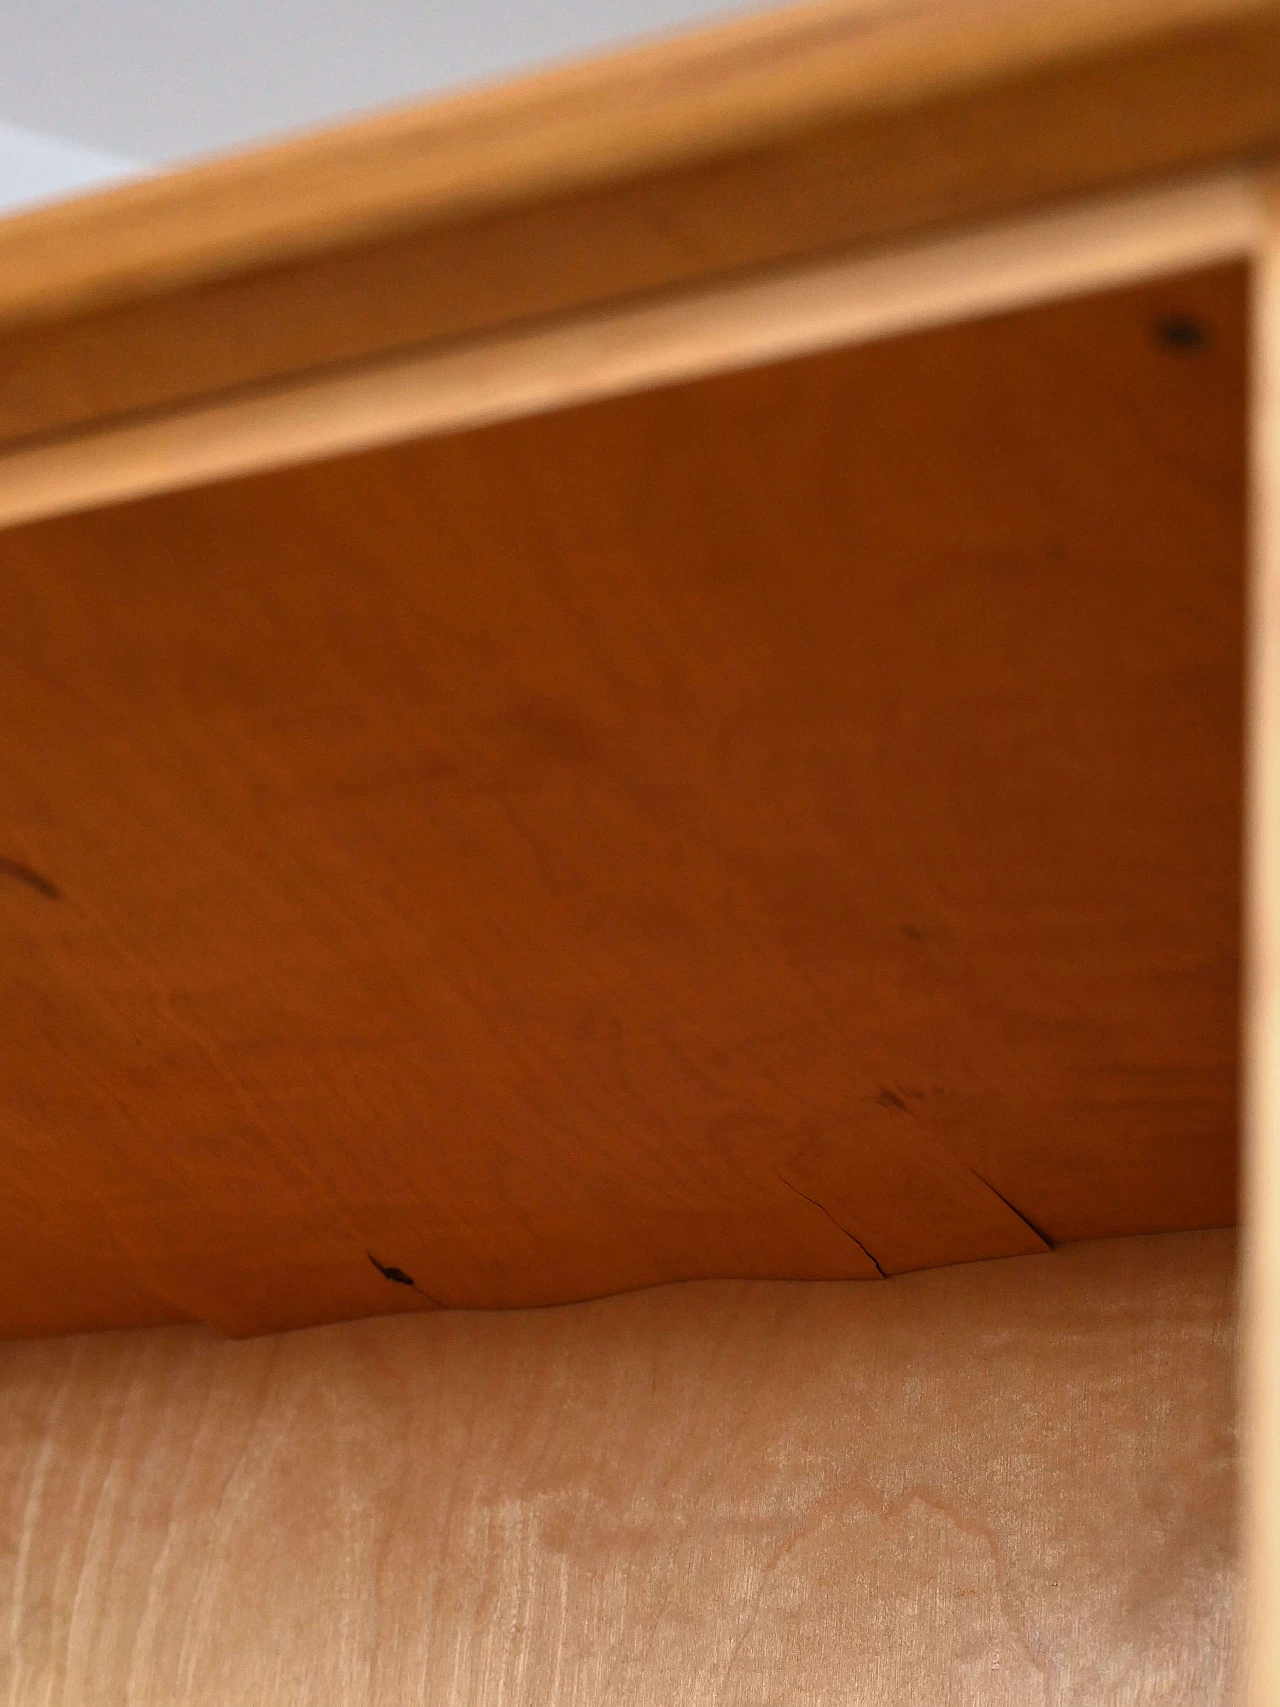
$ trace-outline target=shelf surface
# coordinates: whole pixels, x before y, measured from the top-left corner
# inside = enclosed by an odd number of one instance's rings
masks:
[[[386,1319],[237,1344],[181,1328],[0,1346],[0,1470],[10,1542],[0,1560],[6,1632],[0,1677],[23,1704],[215,1707],[280,1700],[337,1707],[404,1707],[405,1701],[512,1707],[708,1707],[783,1702],[849,1707],[852,1680],[874,1677],[876,1707],[979,1701],[986,1707],[1068,1702],[1130,1707],[1233,1707],[1245,1610],[1236,1567],[1235,1240],[1221,1231],[1102,1242],[1031,1258],[911,1276],[889,1288],[730,1284],[669,1288],[560,1311]]]
[[[400,1309],[546,1304],[695,1276],[864,1278],[1105,1235],[1222,1224],[1234,1218],[1246,269],[1230,267],[24,527],[0,536],[0,947],[7,988],[0,1020],[0,1333],[198,1318],[236,1334]]]

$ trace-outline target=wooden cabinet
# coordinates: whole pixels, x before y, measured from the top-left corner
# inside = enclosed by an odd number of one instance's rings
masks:
[[[0,1495],[12,1616],[0,1684],[14,1702],[1224,1702],[1245,1699],[1232,1508],[1238,1131],[1244,1131],[1251,1704],[1277,1699],[1276,1215],[1272,948],[1277,858],[1275,153],[1280,147],[1280,14],[1272,4],[936,5],[905,14],[842,3],[778,14],[20,216],[0,225],[0,934],[9,995],[0,1022]]]

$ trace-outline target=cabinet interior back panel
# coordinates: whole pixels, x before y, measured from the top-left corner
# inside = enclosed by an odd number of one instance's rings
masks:
[[[1234,1218],[1247,275],[1234,266],[17,529],[0,541],[0,1333],[199,1319],[234,1334],[407,1309],[549,1304],[692,1277],[860,1278],[1042,1249],[1061,1240],[1225,1224]]]

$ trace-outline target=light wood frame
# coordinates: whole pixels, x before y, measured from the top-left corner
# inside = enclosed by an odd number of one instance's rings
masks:
[[[1251,1704],[1270,1707],[1280,1698],[1280,1352],[1280,1009],[1280,183],[1273,174],[1262,189],[1264,216],[1255,268],[1252,533],[1251,660],[1248,686],[1244,1052],[1245,1337],[1243,1355],[1246,1438],[1245,1524],[1251,1585]]]
[[[854,255],[563,319],[536,329],[509,331],[262,387],[228,400],[206,400],[134,422],[110,424],[0,454],[0,526],[547,411],[661,385],[931,327],[1247,256],[1259,251],[1263,222],[1256,177],[1238,169],[993,224],[901,247]]]
[[[36,438],[333,367],[662,293],[865,248],[1264,157],[1280,148],[1280,10],[1273,0],[947,0],[905,9],[887,0],[825,0],[381,118],[7,220],[0,230],[0,442]]]

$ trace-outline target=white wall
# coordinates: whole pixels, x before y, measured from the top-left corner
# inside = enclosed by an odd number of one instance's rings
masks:
[[[587,54],[617,43],[751,8],[751,0],[6,0],[0,32],[0,120],[129,158],[166,163],[461,84],[511,73],[541,62]]]
[[[0,122],[0,210],[11,210],[59,198],[133,175],[140,169],[133,161],[110,153],[31,132]]]
[[[491,80],[752,8],[750,0],[270,0],[5,0],[0,26],[0,214],[100,185],[142,169],[237,147],[477,81]]]

